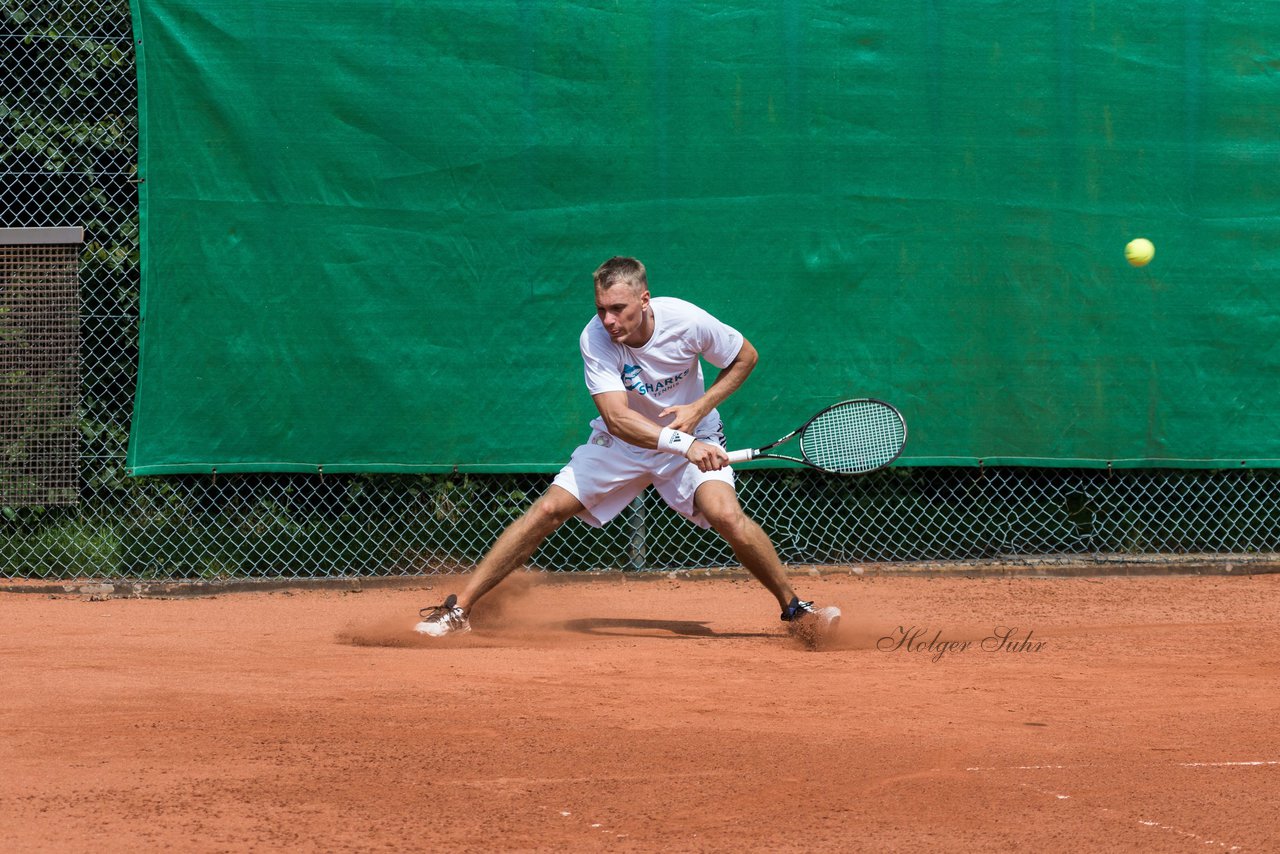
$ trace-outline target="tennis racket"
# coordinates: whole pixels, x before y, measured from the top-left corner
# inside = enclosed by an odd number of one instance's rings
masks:
[[[756,449],[745,449],[729,452],[729,463],[739,463],[762,458],[789,460],[829,472],[841,474],[864,474],[886,467],[899,456],[905,446],[907,435],[906,423],[900,412],[890,404],[874,399],[855,399],[839,402],[817,413],[802,426],[772,443]],[[799,457],[767,452],[795,437],[799,438]]]

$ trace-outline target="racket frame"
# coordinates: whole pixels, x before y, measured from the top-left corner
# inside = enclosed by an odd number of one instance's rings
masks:
[[[899,458],[906,445],[907,435],[907,427],[906,420],[898,409],[886,401],[874,398],[854,398],[836,402],[817,412],[798,427],[779,439],[758,448],[730,452],[730,463],[746,462],[758,459],[776,459],[799,463],[824,472],[845,476],[853,476],[866,474],[886,468]],[[816,420],[835,408],[853,403],[871,403],[885,407],[897,417],[902,426],[902,440],[897,450],[891,458],[874,468],[856,471],[841,471],[825,467],[806,459],[802,442],[800,457],[766,453],[770,449],[789,441],[801,434]]]

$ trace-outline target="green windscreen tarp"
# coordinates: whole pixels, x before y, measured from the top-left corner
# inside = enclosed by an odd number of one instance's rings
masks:
[[[595,413],[582,381],[577,336],[594,311],[590,272],[612,254],[636,255],[648,265],[653,293],[691,299],[744,332],[763,357],[752,378],[722,409],[735,447],[776,439],[821,406],[845,397],[875,396],[898,404],[911,426],[903,464],[1274,467],[1280,456],[1280,4],[1142,1],[1048,2],[493,2],[486,0],[134,0],[141,120],[142,311],[139,376],[129,453],[131,473],[274,471],[550,471],[562,464]],[[1155,261],[1140,269],[1125,264],[1123,246],[1138,235],[1155,242]]]

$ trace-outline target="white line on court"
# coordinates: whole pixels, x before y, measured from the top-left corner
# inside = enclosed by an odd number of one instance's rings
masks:
[[[1241,846],[1209,838],[1154,820],[1128,816],[1106,807],[1100,807],[1101,812],[1111,814],[1124,821],[1134,821],[1144,827],[1160,830],[1195,841],[1203,845],[1214,846],[1229,852],[1242,851]],[[1280,760],[1251,760],[1245,761],[1196,762],[1170,763],[1177,767],[1196,768],[1234,768],[1280,766]],[[970,772],[996,772],[1040,770],[1093,769],[1101,767],[1095,764],[1078,765],[1032,765],[999,767],[995,766],[975,766],[964,769]],[[1059,801],[1073,800],[1071,795],[1023,782],[1019,786]]]
[[[1138,823],[1144,826],[1158,829],[1195,840],[1206,845],[1215,845],[1227,851],[1237,851],[1242,850],[1240,846],[1205,838],[1200,835],[1154,821],[1138,819]]]

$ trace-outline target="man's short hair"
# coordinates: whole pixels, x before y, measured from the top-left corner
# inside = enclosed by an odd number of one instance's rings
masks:
[[[594,282],[597,290],[606,290],[616,285],[622,284],[628,286],[637,293],[647,290],[647,275],[644,265],[635,258],[620,256],[615,256],[602,264],[594,273]]]

